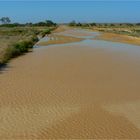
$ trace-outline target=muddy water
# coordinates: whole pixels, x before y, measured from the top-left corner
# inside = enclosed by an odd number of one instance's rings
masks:
[[[90,40],[90,38],[93,38],[93,33],[81,30],[80,31],[74,30],[63,32],[61,34],[65,33],[76,36],[85,36],[85,40],[80,42],[60,45],[52,45],[45,47],[34,48],[34,51],[16,59],[11,61],[6,68],[0,74],[0,139],[32,139],[61,138],[114,138],[129,139],[140,138],[140,85],[139,87],[140,79],[140,47],[131,45],[104,41]]]
[[[80,30],[81,29],[76,29],[72,30],[68,30],[58,33],[55,34],[60,35],[70,36],[78,38],[91,39],[96,37],[100,35],[100,33],[98,32],[93,32],[87,29],[88,30],[84,29]]]

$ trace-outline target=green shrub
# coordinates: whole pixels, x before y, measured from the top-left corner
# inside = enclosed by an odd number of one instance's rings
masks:
[[[1,63],[5,63],[11,58],[13,58],[23,54],[29,51],[29,49],[33,48],[33,45],[36,44],[34,43],[38,41],[38,38],[35,36],[34,35],[31,39],[18,42],[13,44],[9,47],[7,48],[5,54]]]
[[[3,64],[7,62],[8,60],[17,56],[21,55],[21,53],[19,49],[17,49],[13,46],[7,48],[4,56],[1,63]]]
[[[40,40],[38,38],[35,34],[31,39],[33,43],[35,43]]]
[[[43,38],[46,34],[47,35],[51,34],[51,29],[48,29],[44,30],[41,34]]]

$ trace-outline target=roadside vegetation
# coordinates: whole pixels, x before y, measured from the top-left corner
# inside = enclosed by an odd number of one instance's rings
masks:
[[[46,22],[32,23],[21,24],[17,23],[9,23],[12,21],[7,17],[2,17],[0,20],[1,21],[0,28],[0,67],[4,64],[8,62],[10,59],[18,56],[28,52],[32,49],[35,43],[39,41],[38,40],[46,35],[50,34],[57,26],[56,24],[49,20],[45,21]]]
[[[107,32],[121,34],[132,36],[136,37],[140,37],[140,23],[134,23],[136,24],[128,23],[82,23],[73,21],[69,23],[69,26],[74,27],[78,27],[83,28],[92,29],[96,31]]]

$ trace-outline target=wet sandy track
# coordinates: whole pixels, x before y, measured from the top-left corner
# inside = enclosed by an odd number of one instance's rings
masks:
[[[74,43],[63,45],[43,47],[34,49],[34,51],[23,56],[13,60],[9,63],[7,68],[2,71],[0,75],[0,139],[27,139],[66,138],[126,138],[124,139],[133,138],[140,138],[140,85],[139,87],[140,79],[140,58],[139,54],[140,50],[138,47],[125,45],[127,48],[121,47],[118,49],[115,47],[105,45],[105,42],[96,42],[88,40],[87,42]],[[84,31],[80,34],[84,35]],[[90,35],[86,33],[86,37]],[[71,29],[70,34],[73,33]]]

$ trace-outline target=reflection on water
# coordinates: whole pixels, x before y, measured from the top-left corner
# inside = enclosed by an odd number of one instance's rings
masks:
[[[78,38],[82,38],[89,39],[97,37],[97,36],[101,34],[98,32],[93,32],[88,30],[80,29],[81,30],[77,29],[73,29],[75,30],[69,30],[59,33],[56,34],[58,35],[62,35],[74,37]]]
[[[93,32],[88,30],[80,29],[75,29],[71,30],[68,30],[63,32],[57,33],[54,34],[58,35],[62,35],[75,37],[80,38],[84,38],[84,40],[77,42],[73,42],[69,43],[49,45],[45,47],[46,46],[41,46],[35,45],[34,48],[44,48],[52,46],[54,47],[61,46],[70,46],[68,47],[74,46],[78,46],[76,45],[83,47],[92,47],[102,49],[106,48],[105,51],[113,51],[120,52],[131,53],[132,55],[135,54],[135,55],[138,54],[139,56],[140,52],[140,46],[128,44],[116,42],[106,41],[102,40],[98,40],[94,39],[96,37],[101,34],[98,32]],[[48,41],[49,39],[49,37],[45,37],[40,40],[41,41]]]

